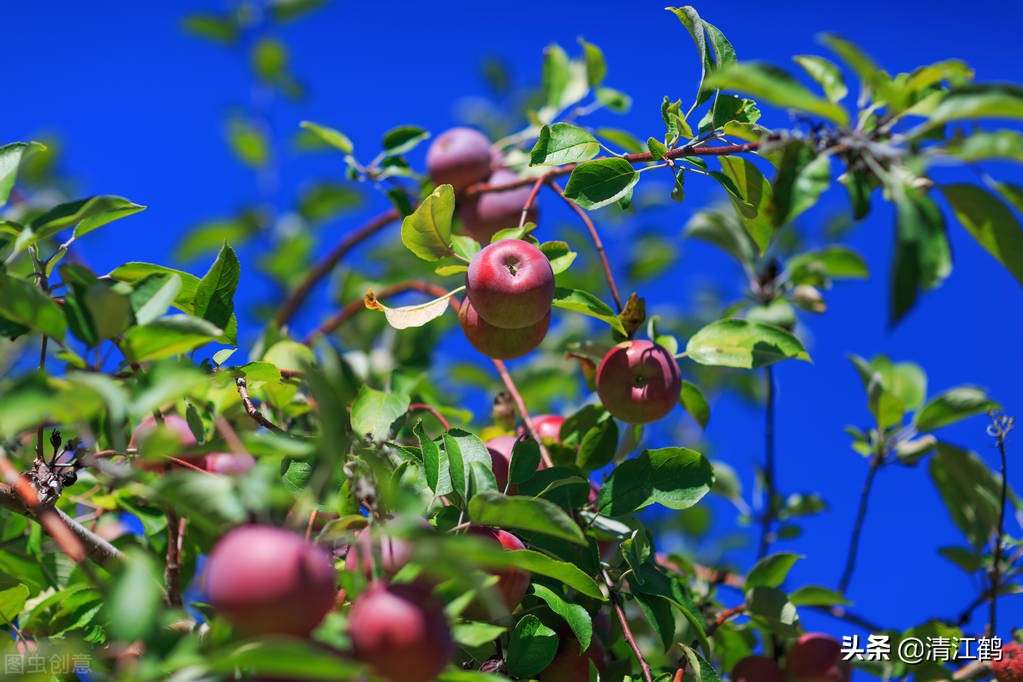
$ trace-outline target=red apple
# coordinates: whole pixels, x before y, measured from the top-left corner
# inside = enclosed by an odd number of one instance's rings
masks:
[[[546,318],[550,312],[555,290],[554,275],[549,260],[539,249],[528,242],[518,239],[506,239],[486,246],[471,259],[466,275],[467,297],[480,317],[490,324],[503,329],[515,329],[534,325]]]
[[[559,415],[544,414],[532,417],[533,424],[540,438],[545,440],[549,439],[560,443],[560,429],[566,418]],[[519,435],[527,432],[525,425],[521,425],[518,430]]]
[[[359,532],[354,543],[350,546],[345,559],[345,569],[350,572],[361,571],[367,579],[372,579],[372,565],[376,564],[382,576],[386,578],[392,577],[409,562],[412,552],[412,546],[406,540],[380,534],[378,543],[374,543],[374,534],[367,528]]]
[[[226,475],[243,475],[252,469],[255,465],[255,459],[249,453],[233,453],[219,452],[206,455],[204,464],[204,468],[211,473]]]
[[[847,682],[850,677],[849,663],[841,660],[841,645],[837,639],[825,633],[808,633],[801,636],[788,651],[786,657],[786,669],[789,679],[793,682]]]
[[[175,414],[167,414],[162,417],[162,427],[172,432],[184,449],[197,445],[197,441],[185,419]],[[155,417],[148,417],[141,422],[133,433],[129,441],[128,447],[140,449],[140,455],[144,454],[146,441],[154,434],[158,427],[158,423]],[[140,465],[144,469],[150,471],[159,471],[164,470],[169,466],[182,466],[174,462],[164,463],[154,460],[139,459]],[[183,453],[168,456],[190,463],[200,468],[204,468],[205,456]]]
[[[598,637],[592,637],[589,648],[583,653],[577,640],[571,633],[559,633],[559,649],[553,660],[536,678],[541,682],[588,682],[591,660],[599,673],[603,672],[606,657],[606,653]]]
[[[490,142],[484,134],[477,130],[465,127],[455,127],[444,132],[434,139],[427,151],[426,160],[427,171],[436,185],[451,184],[456,193],[460,192],[470,185],[487,179],[490,174],[492,156]]]
[[[679,367],[671,353],[661,346],[645,339],[620,343],[605,355],[597,371],[596,384],[598,395],[605,408],[615,417],[629,423],[642,424],[659,420],[668,414],[678,401],[682,383]]]
[[[544,317],[537,323],[522,328],[512,329],[500,328],[490,324],[480,317],[468,299],[463,299],[459,312],[459,322],[467,339],[474,348],[490,358],[507,360],[524,356],[539,346],[545,337],[550,324],[551,314],[549,309]]]
[[[531,578],[531,573],[513,567],[509,567],[496,572],[498,579],[497,588],[508,611],[514,611],[524,597],[528,590]],[[475,535],[489,539],[497,543],[506,550],[526,549],[524,543],[516,536],[503,530],[475,526],[470,528],[469,532]]]
[[[435,679],[454,655],[455,649],[448,623],[442,608],[422,587],[410,585],[389,585],[374,583],[356,599],[349,613],[348,626],[355,658],[373,668],[378,675],[391,682],[428,682]]]
[[[492,469],[500,491],[504,492],[508,482],[512,452],[517,438],[510,436],[499,436],[488,440],[485,444],[491,457]],[[517,486],[512,486],[507,492],[513,493]]]
[[[482,244],[489,244],[494,234],[503,229],[517,227],[520,223],[523,208],[531,193],[531,187],[525,186],[519,188],[498,192],[488,192],[477,195],[458,205],[458,213],[468,234]],[[487,181],[487,185],[500,185],[509,184],[520,179],[514,172],[506,169],[499,169],[492,174]],[[539,216],[535,200],[527,212],[526,221],[536,223]]]
[[[1001,659],[990,661],[991,669],[997,682],[1023,682],[1023,645],[1017,642],[1011,642],[1004,645],[1001,649]]]
[[[240,631],[250,635],[283,634],[305,637],[311,633],[334,606],[337,592],[333,562],[325,550],[290,531],[272,526],[248,525],[232,530],[218,541],[209,556],[204,575],[204,587],[211,604]]]
[[[774,660],[762,655],[749,655],[737,662],[731,672],[731,682],[784,682],[784,676],[779,666]]]

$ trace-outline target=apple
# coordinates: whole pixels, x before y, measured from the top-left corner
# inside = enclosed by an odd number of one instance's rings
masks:
[[[356,540],[349,548],[345,558],[345,570],[352,572],[361,571],[367,579],[373,579],[372,566],[376,564],[382,576],[386,578],[392,577],[409,562],[412,552],[412,545],[406,540],[381,534],[378,542],[374,543],[374,536],[370,529],[366,528],[357,534]]]
[[[559,415],[547,414],[544,414],[531,417],[533,424],[540,438],[544,440],[552,440],[556,442],[561,442],[560,437],[560,431],[561,425],[565,422],[565,418]],[[519,427],[517,432],[520,435],[528,432],[524,424]]]
[[[261,525],[247,525],[232,530],[217,542],[209,556],[203,578],[204,589],[212,605],[240,631],[250,635],[283,634],[304,637],[311,633],[334,606],[337,592],[334,567],[331,557],[324,549],[285,529]]]
[[[997,682],[1023,682],[1023,645],[1017,642],[1011,642],[1004,645],[1001,649],[1001,658],[990,662],[991,669]]]
[[[549,308],[545,316],[533,325],[515,329],[500,328],[490,324],[480,317],[468,299],[464,299],[459,310],[459,322],[467,339],[476,350],[491,358],[506,360],[524,356],[539,346],[545,337],[550,324],[551,314]]]
[[[731,672],[731,682],[784,682],[784,676],[779,666],[773,659],[760,655],[749,655],[737,662]]]
[[[412,585],[388,585],[378,582],[373,584],[355,600],[348,617],[349,634],[355,658],[373,668],[378,675],[392,682],[428,682],[435,679],[454,655],[455,649],[448,623],[442,607],[423,587]]]
[[[786,657],[786,669],[791,682],[847,682],[850,677],[849,663],[841,660],[841,645],[837,639],[825,633],[805,633],[788,651]]]
[[[457,194],[472,184],[486,180],[490,174],[491,169],[492,155],[489,139],[481,132],[475,129],[466,127],[455,127],[444,132],[434,139],[427,151],[426,164],[428,173],[436,185],[450,184]]]
[[[162,417],[162,427],[172,432],[184,449],[197,445],[197,441],[186,420],[175,414],[167,414]],[[144,451],[146,442],[156,431],[159,426],[156,418],[151,416],[143,420],[134,431],[129,441],[128,447]],[[170,466],[182,466],[175,462],[162,463],[155,460],[139,459],[139,466],[148,471],[164,471]],[[183,453],[168,456],[190,463],[200,468],[204,468],[205,456]]]
[[[252,455],[245,453],[235,453],[220,452],[207,454],[204,461],[203,468],[212,473],[227,475],[243,475],[249,471],[254,467],[256,462]]]
[[[525,186],[519,188],[498,192],[488,192],[477,195],[459,204],[457,211],[468,234],[482,244],[488,244],[496,233],[502,229],[516,227],[520,224],[522,211],[531,193],[531,187]],[[505,185],[521,179],[518,175],[507,169],[498,169],[487,180],[488,185]],[[536,223],[539,216],[535,200],[527,212],[525,221]]]
[[[506,239],[486,246],[471,259],[466,275],[467,297],[479,316],[491,325],[505,329],[531,327],[549,316],[555,290],[554,275],[549,260],[539,249],[528,242],[518,239]]]
[[[596,375],[596,388],[601,401],[606,409],[615,417],[632,424],[645,424],[665,417],[678,402],[682,383],[679,367],[671,353],[658,344],[645,340],[635,340],[621,343],[610,350],[602,360]]]
[[[497,588],[508,611],[514,611],[524,597],[528,590],[531,578],[531,573],[513,567],[509,567],[495,572],[498,577]],[[524,543],[517,537],[507,531],[479,526],[474,526],[469,529],[470,534],[489,539],[507,550],[525,549]]]
[[[591,660],[599,673],[603,672],[606,657],[606,653],[599,639],[595,636],[591,638],[590,645],[586,652],[581,652],[577,639],[570,633],[559,633],[559,648],[553,660],[536,678],[541,682],[588,682]]]
[[[513,448],[517,438],[510,436],[499,436],[488,440],[485,444],[491,457],[492,469],[500,491],[504,492],[508,482]],[[507,491],[513,494],[517,486],[512,485]]]

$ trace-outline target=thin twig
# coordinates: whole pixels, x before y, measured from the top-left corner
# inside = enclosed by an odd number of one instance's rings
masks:
[[[885,461],[886,450],[882,448],[873,456],[860,496],[857,514],[852,533],[844,570],[839,585],[839,591],[844,595],[849,586],[855,567],[859,543],[867,510],[868,499],[877,472]]]
[[[533,422],[524,401],[503,361],[496,359],[491,360],[497,370],[508,392],[511,396],[529,434],[538,445],[544,467],[553,467],[553,461],[549,452]]]
[[[708,639],[714,634],[714,632],[732,618],[741,614],[745,611],[745,604],[741,604],[732,607],[721,612],[718,616],[707,628],[705,634]]]
[[[766,500],[761,515],[761,535],[757,555],[758,560],[765,557],[770,546],[772,529],[777,510],[776,498],[777,494],[776,484],[774,427],[775,421],[775,387],[772,367],[768,366],[764,368],[765,386],[765,417],[764,438],[765,456],[763,473]]]
[[[306,345],[311,345],[318,337],[327,335],[365,308],[363,298],[349,303],[314,330],[307,335],[303,342]],[[419,280],[413,280],[386,286],[377,293],[377,298],[385,298],[409,291],[418,291],[438,297],[446,295],[448,291],[437,285]],[[457,310],[457,304],[452,306]]]
[[[641,667],[642,675],[645,682],[654,682],[650,666],[645,659],[636,641],[623,609],[620,597],[606,568],[601,567],[601,573],[608,589],[613,608],[623,632],[624,637],[634,654]]]
[[[449,431],[451,428],[450,424],[442,414],[437,409],[430,405],[423,403],[411,403],[409,406],[409,411],[419,410],[428,412],[440,422],[445,431]]]
[[[529,210],[532,206],[542,186],[549,181],[549,173],[544,173],[537,178],[523,206],[518,226],[521,227],[525,225]]]
[[[1001,559],[1004,534],[1004,521],[1007,498],[1007,459],[1005,445],[1008,434],[1014,426],[1014,418],[989,412],[992,423],[988,428],[988,434],[995,438],[1000,455],[1000,473],[1001,477],[1000,500],[998,526],[994,541],[992,564],[989,570],[990,586],[990,599],[988,633],[992,637],[996,630],[997,601],[1001,580]]]
[[[274,321],[281,326],[287,324],[297,312],[307,298],[314,286],[326,276],[347,254],[350,250],[401,217],[400,211],[392,209],[375,217],[356,230],[346,235],[330,253],[312,267],[305,277],[286,299],[274,317]]]
[[[246,449],[236,432],[227,420],[221,415],[214,415],[213,420],[214,425],[225,441],[233,453],[240,454],[248,453]]]
[[[235,381],[238,393],[242,401],[245,412],[258,424],[274,432],[283,433],[284,431],[264,416],[248,394],[247,383],[244,377],[238,376]]]
[[[617,312],[622,313],[622,302],[602,242],[591,218],[576,202],[566,196],[564,192],[555,183],[551,182],[550,186],[570,207],[581,219],[589,232],[597,251],[603,267],[605,275],[615,303]]]
[[[169,606],[174,607],[181,607],[183,603],[180,588],[180,533],[181,529],[179,523],[180,519],[173,507],[168,507],[166,512],[167,532],[167,547],[164,577],[166,588],[166,599]]]

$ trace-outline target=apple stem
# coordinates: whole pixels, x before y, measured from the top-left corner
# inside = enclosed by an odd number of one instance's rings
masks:
[[[533,184],[532,188],[523,206],[518,227],[522,228],[525,224],[529,210],[535,201],[541,187],[549,182],[551,173],[547,172],[539,176]]]
[[[608,589],[613,608],[623,632],[624,637],[629,645],[641,667],[642,675],[645,682],[654,682],[650,666],[645,659],[636,641],[622,606],[620,597],[606,568],[601,567],[601,574]]]

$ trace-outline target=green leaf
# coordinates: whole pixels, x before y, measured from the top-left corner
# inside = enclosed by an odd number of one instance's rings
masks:
[[[414,126],[406,125],[394,128],[385,133],[383,140],[383,147],[386,154],[392,156],[403,154],[413,149],[421,142],[429,138],[430,134],[421,128]]]
[[[792,553],[782,552],[767,556],[757,562],[749,572],[746,577],[744,585],[746,590],[761,586],[772,587],[776,588],[781,586],[795,562],[803,556]]]
[[[704,82],[704,89],[717,89],[732,90],[749,95],[758,100],[766,101],[778,106],[801,111],[826,119],[840,126],[847,126],[849,122],[848,112],[842,107],[832,102],[814,95],[786,72],[773,66],[756,62],[746,62],[729,64],[709,75]]]
[[[496,639],[506,631],[507,627],[478,622],[466,622],[453,625],[452,635],[455,642],[462,646],[473,648],[480,647]]]
[[[280,41],[272,38],[264,37],[256,42],[251,51],[251,62],[254,74],[261,80],[267,83],[276,84],[287,78],[287,68],[289,57],[287,47]]]
[[[798,633],[799,619],[796,607],[782,590],[767,586],[757,586],[748,591],[746,601],[746,613],[751,616],[764,621],[771,631],[782,636],[794,636]]]
[[[801,66],[808,75],[820,84],[828,100],[837,103],[849,93],[841,71],[837,65],[823,57],[812,55],[798,55],[793,57],[794,61]]]
[[[221,337],[223,333],[221,329],[203,319],[187,315],[175,315],[158,319],[147,325],[131,327],[125,334],[123,344],[125,352],[132,361],[139,362],[169,357],[189,352]]]
[[[592,635],[592,620],[588,612],[583,606],[567,601],[544,585],[534,582],[531,586],[533,595],[544,601],[555,613],[562,617],[569,626],[580,645],[580,651],[586,651],[589,647]]]
[[[911,135],[923,128],[953,121],[991,118],[1023,120],[1023,88],[1016,84],[1000,83],[989,83],[965,86],[950,91],[931,113],[928,121],[909,134]]]
[[[427,483],[431,490],[437,493],[440,474],[440,450],[437,444],[426,435],[421,421],[418,421],[413,428],[413,432],[419,443],[424,463],[424,470],[426,475]]]
[[[611,516],[622,516],[656,503],[676,510],[687,509],[695,504],[710,491],[714,479],[713,468],[703,454],[679,446],[643,451],[639,457],[627,460],[615,468],[601,488],[597,503],[599,512]]]
[[[947,239],[944,218],[933,200],[908,186],[892,194],[897,211],[895,256],[892,271],[890,325],[894,325],[906,315],[915,303],[920,289],[933,289],[950,274],[952,266],[950,247]]]
[[[558,165],[581,162],[591,159],[599,153],[600,145],[592,135],[581,128],[565,123],[556,123],[550,126],[542,126],[537,141],[530,154],[530,165]]]
[[[992,132],[980,131],[973,131],[967,136],[953,138],[946,144],[946,151],[960,160],[970,162],[985,161],[994,159],[1015,161],[1019,162],[1023,161],[1023,133],[1011,130],[1001,130]]]
[[[654,160],[658,161],[663,160],[664,156],[667,151],[667,147],[660,141],[653,137],[649,137],[647,141],[647,146]]]
[[[43,145],[33,142],[26,143],[18,142],[0,146],[0,207],[6,204],[16,179],[19,165],[23,156],[33,149],[44,149]]]
[[[969,386],[962,386],[947,390],[928,401],[917,413],[914,419],[914,424],[917,431],[925,433],[969,417],[999,408],[999,404],[989,398],[983,389]]]
[[[357,433],[365,435],[378,442],[382,441],[389,437],[392,425],[396,421],[407,412],[410,401],[407,395],[400,393],[388,393],[370,388],[363,384],[352,406],[351,417],[352,429]]]
[[[699,239],[719,247],[738,261],[743,266],[752,266],[755,259],[755,244],[752,239],[742,226],[737,217],[733,212],[711,210],[697,212],[687,224],[684,231],[684,237]]]
[[[129,549],[123,565],[123,570],[116,580],[104,606],[108,629],[111,635],[122,641],[133,641],[146,638],[154,632],[162,607],[162,589],[163,579],[158,565],[150,555],[140,550]]]
[[[576,462],[579,467],[587,472],[597,470],[610,463],[613,459],[617,450],[619,435],[617,424],[606,412],[597,423],[585,433],[579,446]]]
[[[581,36],[578,40],[583,49],[587,78],[587,84],[591,87],[599,85],[603,80],[606,74],[607,69],[605,60],[602,52],[599,47],[586,41]]]
[[[618,90],[608,87],[600,86],[595,88],[594,94],[597,101],[614,113],[623,114],[627,113],[631,109],[632,99],[629,95]]]
[[[14,621],[20,614],[23,609],[30,594],[28,587],[23,584],[18,584],[13,587],[0,591],[0,620],[6,624]]]
[[[227,136],[230,147],[240,162],[254,168],[263,168],[269,163],[271,154],[269,141],[263,129],[239,115],[235,115],[227,120]]]
[[[547,667],[553,660],[558,648],[558,636],[553,630],[545,626],[535,615],[529,614],[519,620],[509,638],[507,658],[508,672],[516,677],[529,678]]]
[[[762,323],[738,319],[724,319],[711,323],[700,330],[687,342],[686,353],[689,358],[701,364],[757,369],[785,359],[792,358],[809,361],[810,357],[801,343],[793,334],[781,328]]]
[[[210,322],[223,331],[223,342],[233,345],[237,343],[237,323],[234,313],[234,303],[233,298],[238,285],[240,273],[240,264],[234,251],[229,245],[224,244],[214,263],[197,285],[192,305],[192,314]]]
[[[681,7],[667,7],[666,10],[673,13],[680,21],[690,34],[697,48],[701,66],[701,73],[698,97],[696,103],[698,105],[709,98],[711,93],[703,90],[707,75],[714,66],[707,44],[704,23],[695,8],[688,6]]]
[[[1009,183],[997,182],[995,186],[1001,196],[1017,210],[1023,212],[1023,187]]]
[[[121,197],[102,195],[58,205],[33,220],[30,226],[38,239],[47,238],[68,227],[75,226],[74,237],[80,237],[108,223],[138,212],[146,208]]]
[[[1001,478],[989,469],[982,459],[974,453],[947,443],[938,442],[936,454],[928,462],[928,471],[944,502],[955,524],[974,548],[979,549],[986,546],[998,524]]]
[[[451,226],[455,204],[454,193],[451,185],[441,185],[417,207],[414,213],[404,218],[401,229],[401,238],[404,245],[415,255],[425,261],[432,262],[451,254]]]
[[[153,275],[177,276],[181,282],[181,288],[174,300],[174,306],[186,313],[193,312],[193,302],[200,281],[198,277],[183,271],[155,264],[140,262],[129,262],[113,270],[110,274],[111,278],[134,285]]]
[[[805,252],[794,256],[785,263],[789,281],[794,284],[809,284],[815,286],[826,286],[830,279],[863,278],[869,277],[869,270],[863,258],[855,251],[848,247],[840,245],[831,245],[820,250]]]
[[[705,429],[709,421],[710,415],[710,410],[706,399],[703,393],[697,385],[689,381],[683,380],[680,395],[679,404],[695,419],[702,429]]]
[[[182,288],[182,282],[181,277],[174,273],[166,274],[161,273],[150,275],[134,284],[130,297],[131,305],[134,312],[137,324],[143,325],[148,324],[162,316],[175,301]]]
[[[360,193],[348,184],[337,182],[319,182],[304,191],[298,201],[297,209],[306,220],[317,223],[329,220],[359,205],[362,199]]]
[[[364,665],[342,657],[327,647],[310,646],[305,640],[284,638],[251,640],[217,649],[209,657],[209,666],[213,671],[232,675],[240,668],[254,675],[299,677],[304,680],[353,680],[364,674]]]
[[[828,588],[817,586],[804,586],[797,589],[789,594],[789,599],[791,603],[797,606],[818,606],[849,605],[852,603],[839,593]]]
[[[982,556],[978,552],[971,548],[955,546],[945,546],[938,549],[939,554],[969,574],[975,573],[984,567],[984,561]]]
[[[291,21],[319,8],[325,4],[325,0],[271,0],[269,4],[269,8],[271,16],[276,22],[284,22]]]
[[[539,446],[533,439],[520,439],[513,444],[511,459],[509,464],[508,481],[512,484],[523,483],[531,479],[538,469],[541,461]]]
[[[62,340],[66,331],[66,325],[64,313],[58,304],[40,288],[25,280],[12,277],[0,271],[0,316],[8,320],[40,333]]]
[[[557,275],[567,270],[575,260],[577,253],[571,250],[566,242],[560,241],[553,241],[540,244],[538,248],[550,261],[553,273]]]
[[[585,546],[587,542],[577,523],[557,505],[543,498],[531,498],[519,496],[507,496],[495,491],[482,491],[473,496],[469,503],[468,509],[471,520],[476,524],[501,528],[518,529],[539,533]]]
[[[299,124],[303,129],[307,130],[325,143],[337,149],[346,154],[352,154],[354,147],[350,139],[345,135],[335,129],[309,121],[303,121]]]
[[[970,184],[940,185],[940,190],[950,205],[956,217],[975,239],[1023,285],[1023,228],[1007,205],[993,193],[979,186]]]
[[[553,306],[585,314],[608,323],[614,329],[625,336],[625,331],[621,321],[612,309],[595,296],[587,292],[581,290],[556,287]]]
[[[609,158],[583,162],[573,170],[565,189],[565,195],[587,210],[593,210],[610,204],[627,195],[639,179],[639,175],[630,162],[620,158]]]
[[[234,16],[223,17],[210,13],[195,13],[184,18],[184,30],[193,35],[227,46],[233,46],[238,40],[242,31]]]
[[[761,255],[765,252],[775,235],[773,192],[771,184],[750,160],[740,157],[721,157],[722,173],[711,172],[712,176],[719,181],[729,194],[731,200],[745,229],[760,249]]]
[[[882,102],[891,102],[892,89],[890,76],[879,67],[876,63],[857,46],[849,41],[834,35],[826,34],[820,40],[826,45],[859,77],[865,89],[874,93],[874,97]]]
[[[443,439],[445,452],[449,461],[451,480],[455,490],[467,501],[474,491],[480,493],[497,493],[497,482],[492,470],[492,460],[485,444],[475,435],[460,429],[450,429],[444,435]]]
[[[830,156],[823,154],[819,154],[810,146],[801,142],[795,142],[784,146],[778,166],[778,171],[773,183],[773,199],[774,205],[773,224],[776,228],[793,220],[807,209],[816,204],[820,196],[830,186]]]

